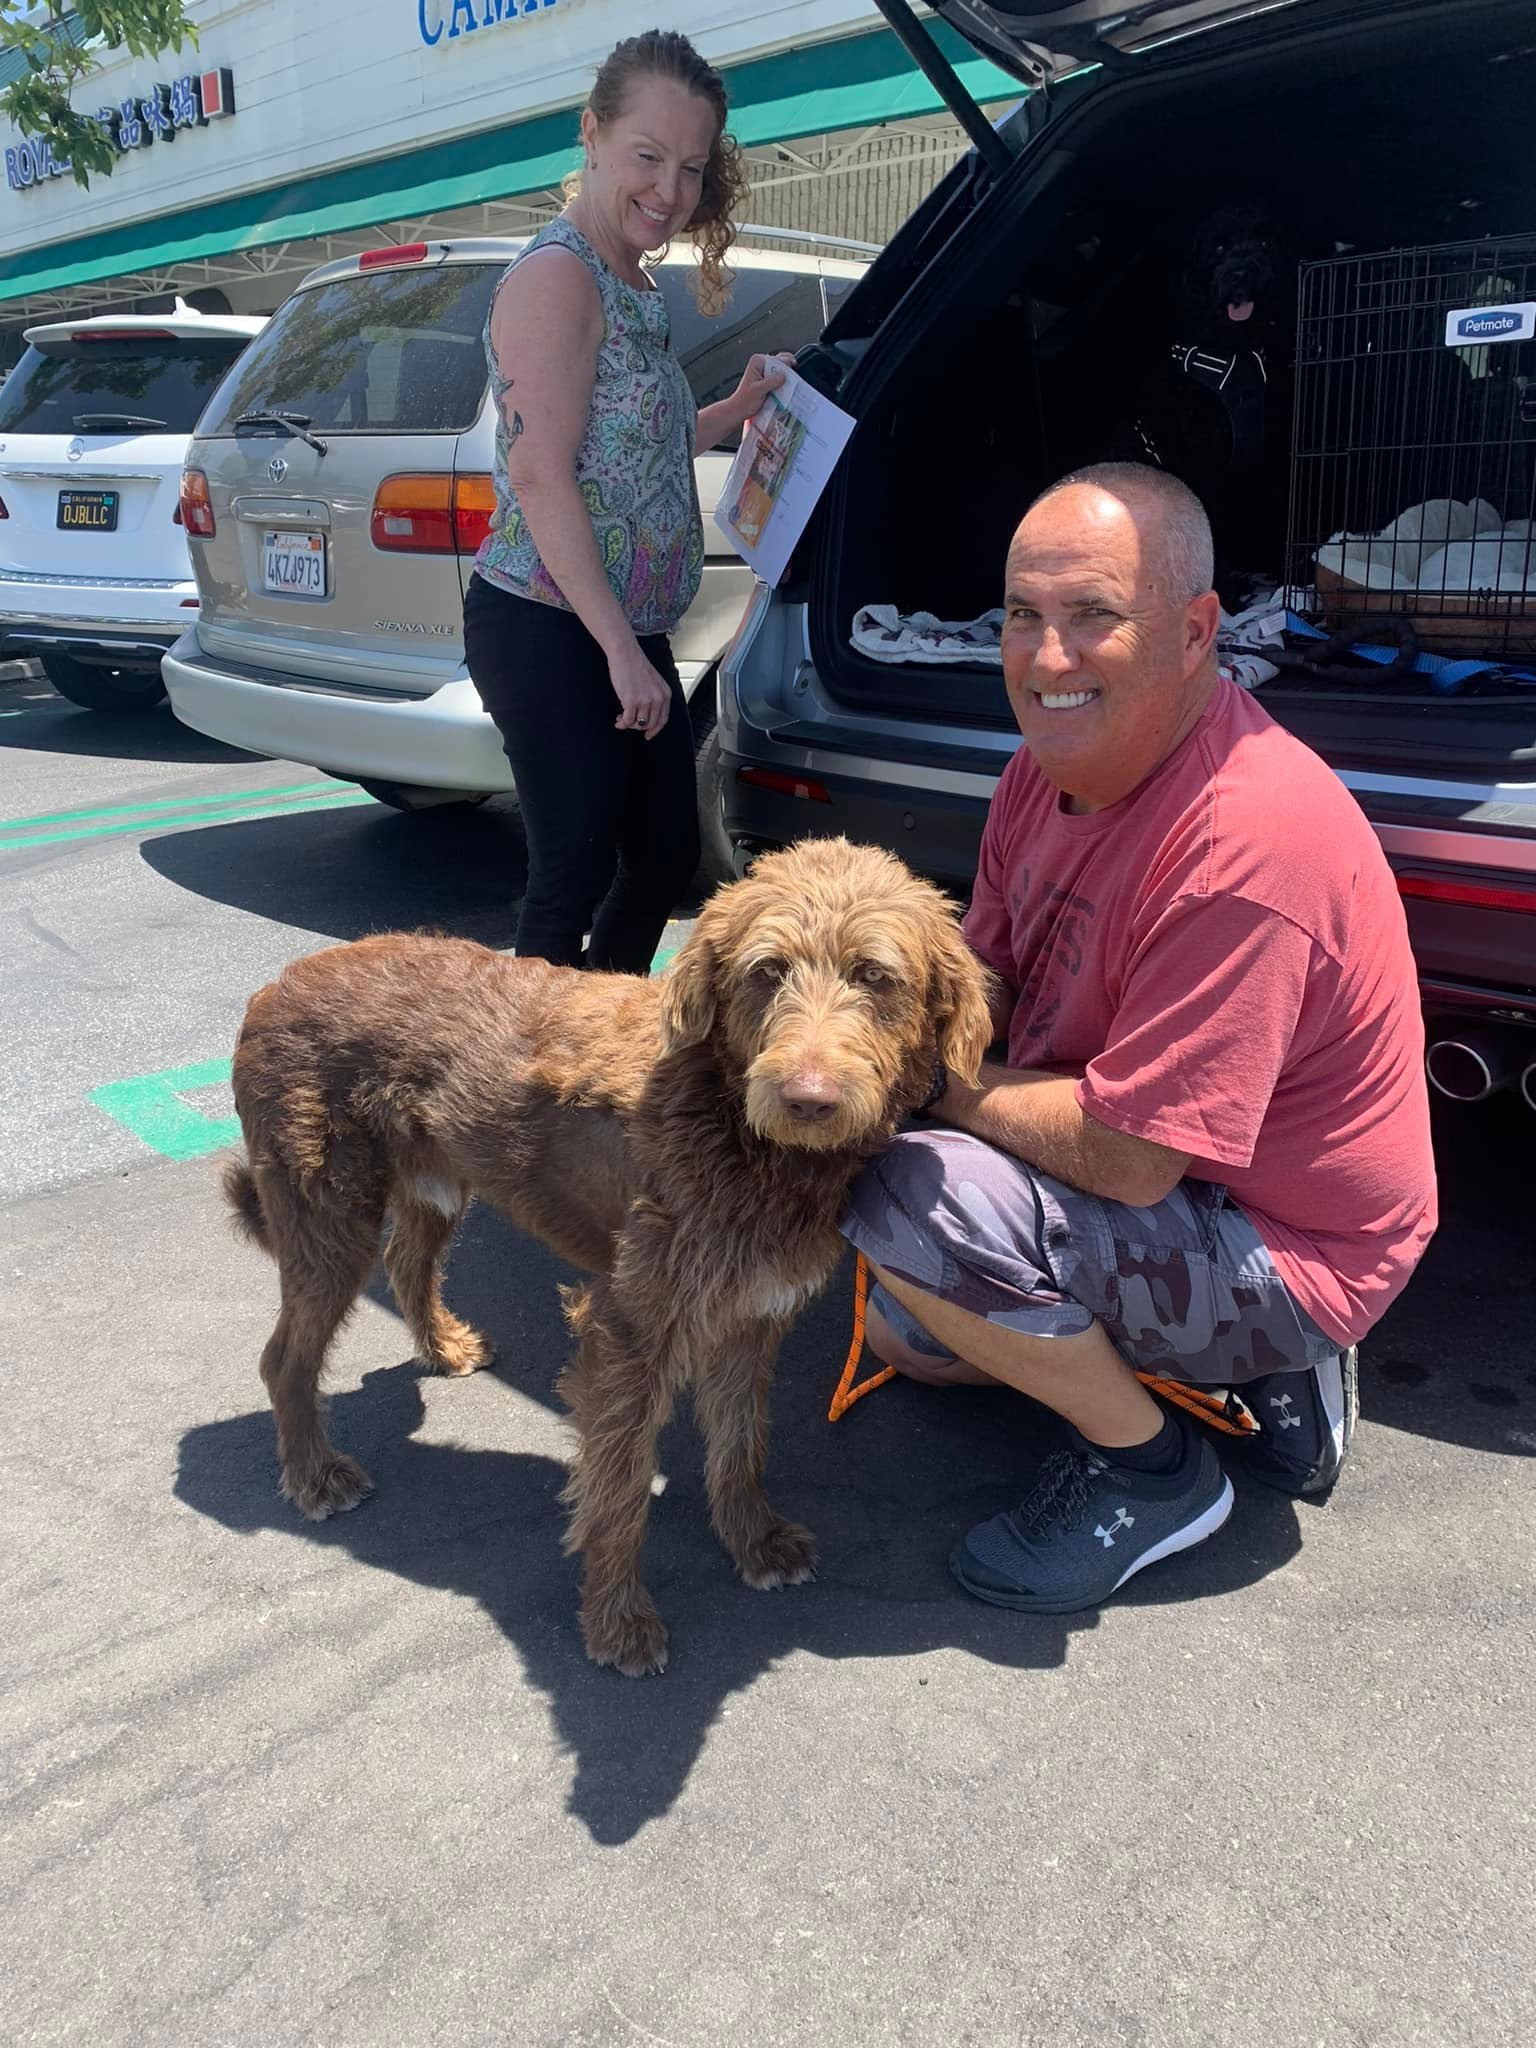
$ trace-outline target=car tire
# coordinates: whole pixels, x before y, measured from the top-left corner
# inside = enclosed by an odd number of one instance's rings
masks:
[[[700,841],[700,860],[695,879],[695,891],[701,900],[720,886],[734,879],[731,843],[723,822],[723,770],[714,708],[697,716],[695,766],[698,820]]]
[[[106,714],[136,714],[151,710],[164,700],[166,693],[159,670],[120,668],[91,664],[54,649],[40,654],[40,664],[55,690],[77,706]]]
[[[354,778],[359,788],[376,801],[402,813],[473,809],[488,801],[491,792],[471,792]]]

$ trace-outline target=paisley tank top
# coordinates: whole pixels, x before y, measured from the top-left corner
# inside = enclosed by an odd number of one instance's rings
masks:
[[[686,377],[672,348],[667,304],[660,290],[636,290],[619,278],[572,225],[558,217],[540,230],[505,275],[538,249],[553,244],[569,248],[589,267],[598,288],[604,324],[587,427],[577,456],[576,475],[610,585],[636,635],[671,633],[687,611],[699,589],[705,550],[693,461],[697,411]],[[502,409],[507,386],[491,349],[489,317],[485,344],[497,409],[494,477],[497,505],[492,528],[476,556],[475,571],[497,587],[533,600],[571,608],[541,559],[507,473],[507,428]]]

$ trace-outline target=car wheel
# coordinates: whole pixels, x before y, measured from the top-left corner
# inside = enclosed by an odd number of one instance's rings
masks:
[[[489,801],[490,792],[472,792],[355,778],[358,787],[378,802],[403,813],[452,809],[469,810]]]
[[[160,671],[94,665],[53,649],[39,655],[40,663],[52,686],[71,702],[94,711],[116,714],[140,713],[156,707],[166,695]]]
[[[723,770],[715,715],[712,711],[699,717],[695,764],[698,818],[701,854],[694,886],[701,899],[722,884],[733,880],[732,847],[723,822]]]

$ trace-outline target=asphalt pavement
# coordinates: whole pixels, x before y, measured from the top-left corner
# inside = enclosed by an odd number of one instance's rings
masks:
[[[1013,1395],[887,1385],[830,1427],[824,1413],[849,1337],[847,1272],[797,1326],[781,1362],[770,1478],[779,1506],[818,1530],[824,1567],[814,1585],[768,1596],[742,1587],[709,1532],[696,1439],[685,1416],[664,1439],[646,1570],[674,1637],[667,1675],[637,1684],[586,1664],[575,1629],[575,1566],[561,1555],[558,1262],[485,1211],[473,1211],[449,1266],[448,1299],[496,1341],[496,1366],[464,1383],[424,1376],[378,1276],[335,1353],[332,1428],[378,1486],[355,1514],[310,1526],[281,1501],[256,1360],[277,1308],[272,1267],[230,1237],[213,1191],[213,1160],[230,1135],[227,1057],[246,996],[292,956],[375,929],[424,925],[508,945],[524,868],[515,804],[403,819],[301,766],[253,761],[155,718],[113,725],[25,677],[0,684],[0,1352],[8,1396],[0,1534],[9,1568],[0,1723],[0,2038],[20,2043],[437,2044],[1021,2044],[1021,2048],[1402,2048],[1536,2039],[1536,1573],[1535,1120],[1510,1099],[1439,1122],[1445,1223],[1416,1282],[1364,1348],[1359,1444],[1331,1500],[1303,1506],[1239,1481],[1238,1512],[1213,1543],[1145,1574],[1099,1615],[1029,1620],[969,1603],[944,1568],[955,1535],[1020,1494],[1052,1427]]]

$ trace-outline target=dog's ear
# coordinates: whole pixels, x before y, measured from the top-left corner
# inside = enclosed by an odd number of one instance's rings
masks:
[[[932,964],[931,1001],[937,1022],[939,1053],[948,1069],[967,1085],[975,1087],[980,1079],[980,1064],[994,1037],[989,1000],[992,978],[964,940],[953,918],[947,914],[937,935]]]
[[[713,1028],[717,1005],[718,956],[707,922],[707,906],[690,936],[662,978],[661,1011],[664,1053],[704,1042]]]

